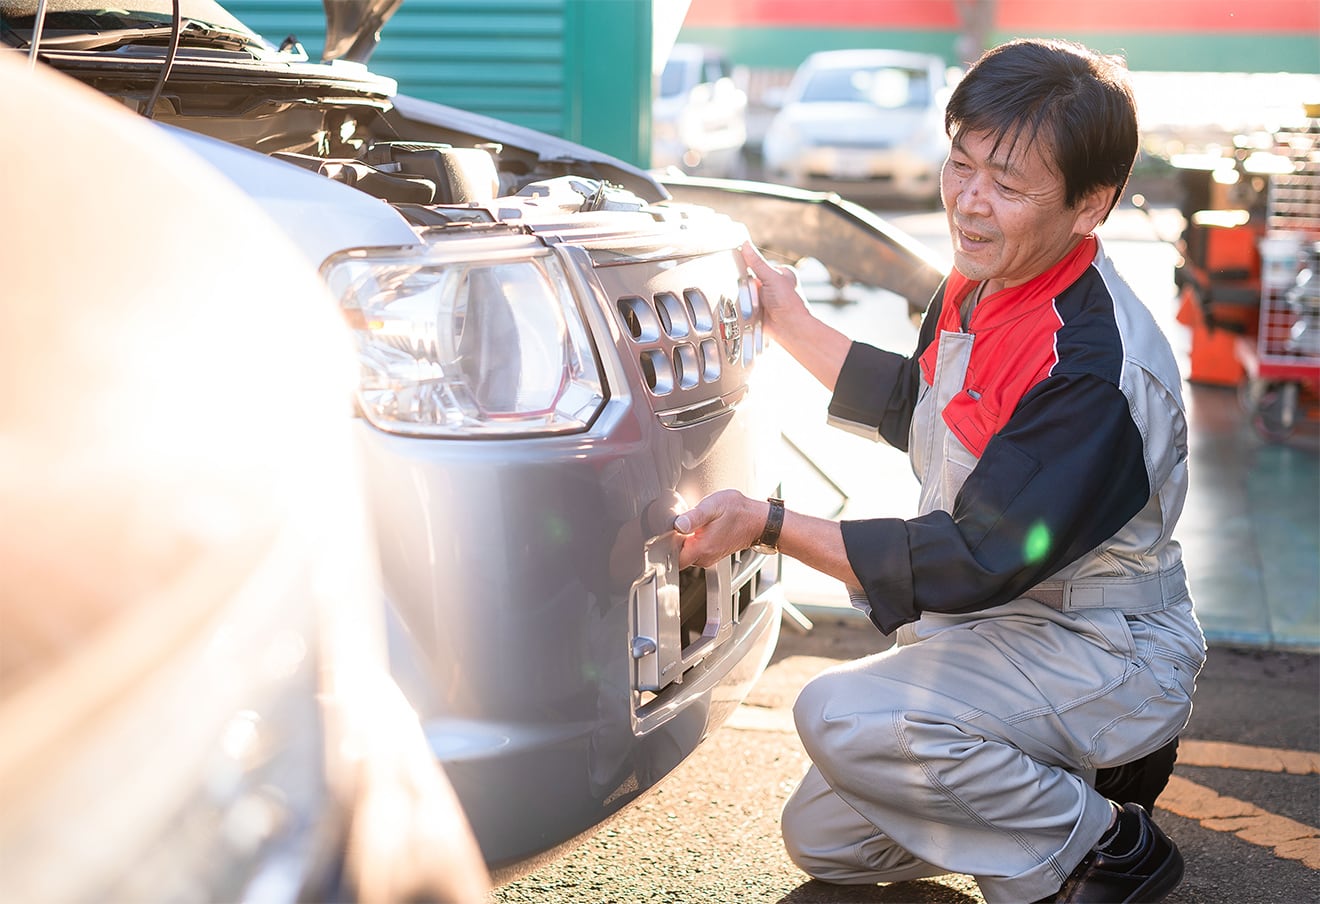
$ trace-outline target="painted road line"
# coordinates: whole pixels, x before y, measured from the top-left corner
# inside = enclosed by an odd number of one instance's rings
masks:
[[[1198,821],[1202,827],[1213,831],[1228,832],[1249,843],[1272,849],[1277,857],[1298,861],[1312,869],[1320,870],[1320,829],[1271,813],[1247,802],[1226,796],[1174,774],[1158,800],[1159,807],[1182,817]]]
[[[1225,742],[1181,740],[1177,754],[1177,765],[1183,765],[1283,773],[1298,775],[1320,774],[1320,753],[1274,748],[1261,747]]]

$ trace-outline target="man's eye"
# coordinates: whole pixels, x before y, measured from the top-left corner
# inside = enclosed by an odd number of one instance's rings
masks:
[[[1021,194],[1018,190],[1001,182],[997,181],[995,184],[1002,193],[1009,195]]]

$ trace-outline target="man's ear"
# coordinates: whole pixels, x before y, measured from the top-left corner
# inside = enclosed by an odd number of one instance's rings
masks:
[[[1073,233],[1080,237],[1091,233],[1104,221],[1115,202],[1115,193],[1117,189],[1113,186],[1101,185],[1093,188],[1079,200],[1075,208],[1075,215]]]

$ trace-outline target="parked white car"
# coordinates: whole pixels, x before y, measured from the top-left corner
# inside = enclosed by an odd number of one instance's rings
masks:
[[[747,138],[747,95],[734,81],[729,61],[721,51],[699,45],[679,43],[674,46],[659,78],[652,107],[652,166],[659,169],[675,167],[689,174],[717,177],[738,177],[743,173],[743,151]]]
[[[781,107],[772,120],[764,140],[763,155],[767,179],[803,188],[836,190],[849,197],[891,196],[930,202],[938,198],[940,169],[948,152],[948,140],[943,127],[944,106],[949,92],[945,62],[940,56],[882,49],[824,51],[809,56],[796,72],[785,93]]]

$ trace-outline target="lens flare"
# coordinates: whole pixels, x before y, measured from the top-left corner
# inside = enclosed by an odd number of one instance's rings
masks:
[[[1044,559],[1052,546],[1052,539],[1049,528],[1042,522],[1038,521],[1029,528],[1025,537],[1023,553],[1025,562],[1029,564],[1033,564]]]

